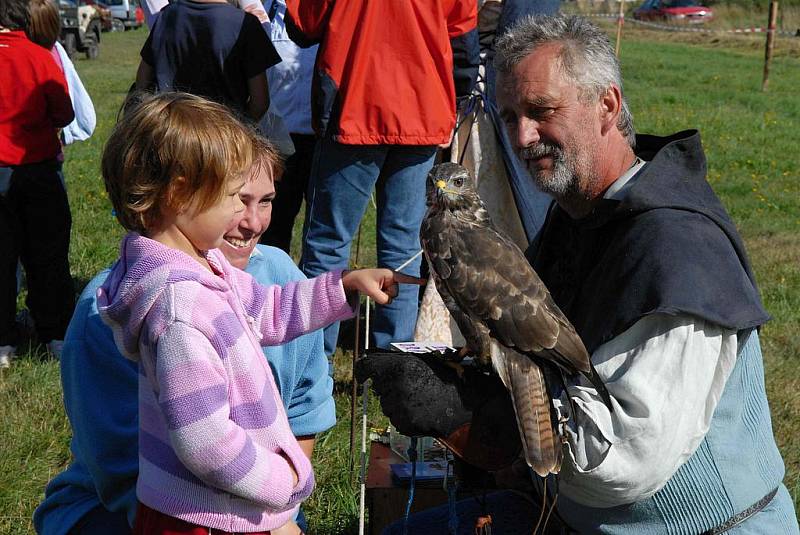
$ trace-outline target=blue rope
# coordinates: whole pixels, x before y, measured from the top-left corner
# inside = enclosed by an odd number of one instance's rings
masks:
[[[417,447],[418,441],[417,437],[411,437],[410,444],[408,451],[409,459],[411,463],[411,475],[408,500],[405,512],[403,526],[403,535],[408,535],[408,525],[410,513],[414,498],[416,478],[416,473]]]

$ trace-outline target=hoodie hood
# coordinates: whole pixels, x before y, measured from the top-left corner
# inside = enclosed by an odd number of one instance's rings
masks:
[[[741,238],[719,199],[706,180],[706,160],[697,131],[684,131],[667,137],[637,135],[637,154],[649,162],[639,172],[622,199],[602,199],[586,218],[573,220],[558,205],[552,209],[533,263],[558,305],[574,325],[589,351],[623,332],[644,316],[653,314],[688,315],[736,331],[757,327],[769,320],[769,314],[763,309],[757,285]]]
[[[636,155],[648,163],[635,176],[635,182],[626,191],[624,198],[601,199],[589,215],[575,222],[583,228],[592,228],[603,225],[615,219],[626,219],[636,214],[659,208],[667,208],[701,213],[718,224],[730,221],[721,203],[706,180],[707,165],[699,133],[694,130],[687,130],[665,137],[638,134],[636,138]]]
[[[215,250],[207,252],[207,260],[222,276],[212,274],[187,254],[135,233],[130,233],[123,238],[120,249],[120,257],[114,265],[106,281],[97,291],[98,311],[103,321],[112,329],[116,345],[124,356],[138,362],[140,342],[146,317],[158,304],[167,285],[183,281],[194,281],[216,291],[226,291],[228,287],[224,279],[229,266],[220,252]],[[153,342],[160,333],[150,333]]]

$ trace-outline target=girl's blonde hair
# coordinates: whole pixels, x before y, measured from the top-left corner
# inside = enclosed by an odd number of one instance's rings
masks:
[[[106,144],[102,159],[102,175],[117,218],[124,228],[144,234],[156,228],[165,207],[178,210],[191,204],[199,211],[207,209],[222,197],[227,180],[242,177],[258,159],[257,153],[263,142],[253,130],[239,121],[227,107],[194,95],[174,92],[141,98],[137,103],[126,107],[124,115],[114,128]]]
[[[49,50],[53,48],[60,34],[61,28],[61,23],[59,9],[55,0],[30,0],[29,7],[30,19],[25,32],[31,41]]]

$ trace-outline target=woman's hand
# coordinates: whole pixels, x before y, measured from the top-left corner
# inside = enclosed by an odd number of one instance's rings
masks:
[[[407,275],[387,269],[380,268],[378,269],[363,269],[343,272],[341,281],[346,292],[358,291],[367,295],[373,299],[376,304],[385,305],[391,302],[393,298],[398,295],[398,283],[422,285],[426,283],[425,279]]]

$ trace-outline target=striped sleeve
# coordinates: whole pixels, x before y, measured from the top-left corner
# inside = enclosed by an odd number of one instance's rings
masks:
[[[354,313],[341,284],[341,271],[330,272],[311,279],[287,283],[283,286],[274,285],[266,286],[262,285],[247,273],[233,269],[230,273],[246,312],[259,332],[262,346],[278,345],[294,339],[301,335],[324,327],[334,322],[352,317]]]
[[[247,400],[234,407],[229,402],[228,381],[223,359],[210,340],[195,328],[180,322],[175,322],[166,328],[157,341],[154,372],[159,406],[167,424],[170,444],[181,463],[204,483],[271,509],[282,509],[295,505],[308,495],[313,485],[312,468],[305,458],[291,458],[299,479],[295,486],[287,456],[276,446],[288,437],[274,436],[275,452],[255,442],[246,429],[235,423],[230,417],[235,410],[246,410]],[[248,405],[263,404],[265,414],[260,414],[253,427],[269,428],[279,410],[267,383],[260,385],[261,399],[253,400]]]

